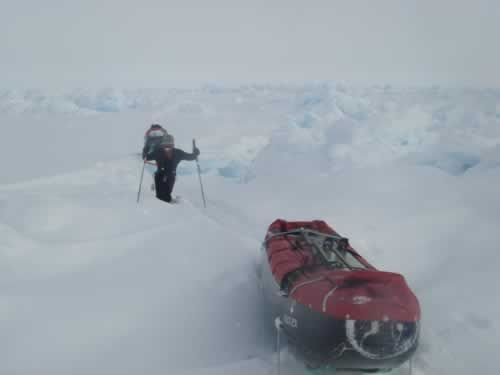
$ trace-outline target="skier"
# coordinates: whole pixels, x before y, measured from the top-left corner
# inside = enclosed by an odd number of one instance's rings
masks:
[[[175,183],[176,175],[176,169],[179,163],[184,160],[189,161],[196,160],[196,159],[200,153],[199,148],[193,147],[193,153],[187,153],[180,149],[174,147],[174,138],[171,134],[167,134],[162,137],[158,147],[146,154],[146,160],[155,160],[157,165],[157,170],[154,176],[156,196],[157,198],[166,202],[172,202],[172,198],[171,194]]]
[[[146,160],[146,155],[154,150],[158,146],[161,141],[162,137],[169,133],[165,130],[162,126],[158,124],[152,124],[150,128],[146,132],[144,138],[144,146],[142,152],[142,158]]]

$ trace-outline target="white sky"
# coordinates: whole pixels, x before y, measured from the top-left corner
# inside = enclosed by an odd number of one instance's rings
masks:
[[[205,82],[277,82],[321,80],[336,80],[355,83],[434,84],[500,87],[500,1],[433,1],[425,0],[373,1],[217,0],[77,0],[0,0],[0,86],[55,88],[116,86],[121,87],[152,87],[193,84]]]

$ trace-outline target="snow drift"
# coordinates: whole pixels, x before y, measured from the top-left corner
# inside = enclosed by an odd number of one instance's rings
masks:
[[[236,89],[144,91],[109,90],[104,93],[81,92],[49,97],[42,93],[8,92],[0,95],[1,128],[0,149],[0,282],[1,372],[7,374],[146,374],[174,373],[203,374],[231,372],[265,374],[272,372],[272,337],[256,284],[255,267],[260,242],[268,224],[278,216],[302,221],[320,217],[351,237],[353,245],[379,268],[402,272],[423,306],[420,350],[415,355],[414,373],[421,375],[458,374],[497,374],[500,368],[494,360],[499,341],[500,302],[494,288],[500,263],[496,233],[500,223],[499,172],[500,92],[493,90],[397,89],[389,87],[355,88],[322,84],[297,87],[248,86]],[[168,207],[154,199],[145,182],[142,205],[135,202],[141,164],[137,158],[144,131],[151,122],[160,122],[175,135],[179,147],[189,150],[193,136],[199,145],[208,209],[203,211],[194,165],[183,164],[174,193],[182,195],[183,204]],[[290,373],[303,371],[297,364],[288,368]]]

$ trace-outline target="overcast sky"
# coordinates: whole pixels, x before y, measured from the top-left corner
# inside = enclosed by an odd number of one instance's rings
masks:
[[[358,1],[230,0],[0,0],[0,87],[72,88],[77,87],[156,87],[214,82],[234,83],[245,82],[296,82],[316,80],[332,80],[355,83],[436,84],[500,87],[500,1],[456,0],[401,0],[397,1],[375,0]]]

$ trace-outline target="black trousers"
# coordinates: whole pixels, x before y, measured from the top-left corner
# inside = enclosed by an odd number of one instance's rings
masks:
[[[175,183],[175,174],[162,172],[163,171],[157,171],[154,176],[155,184],[156,196],[157,198],[166,202],[171,202],[172,198],[171,194]]]

